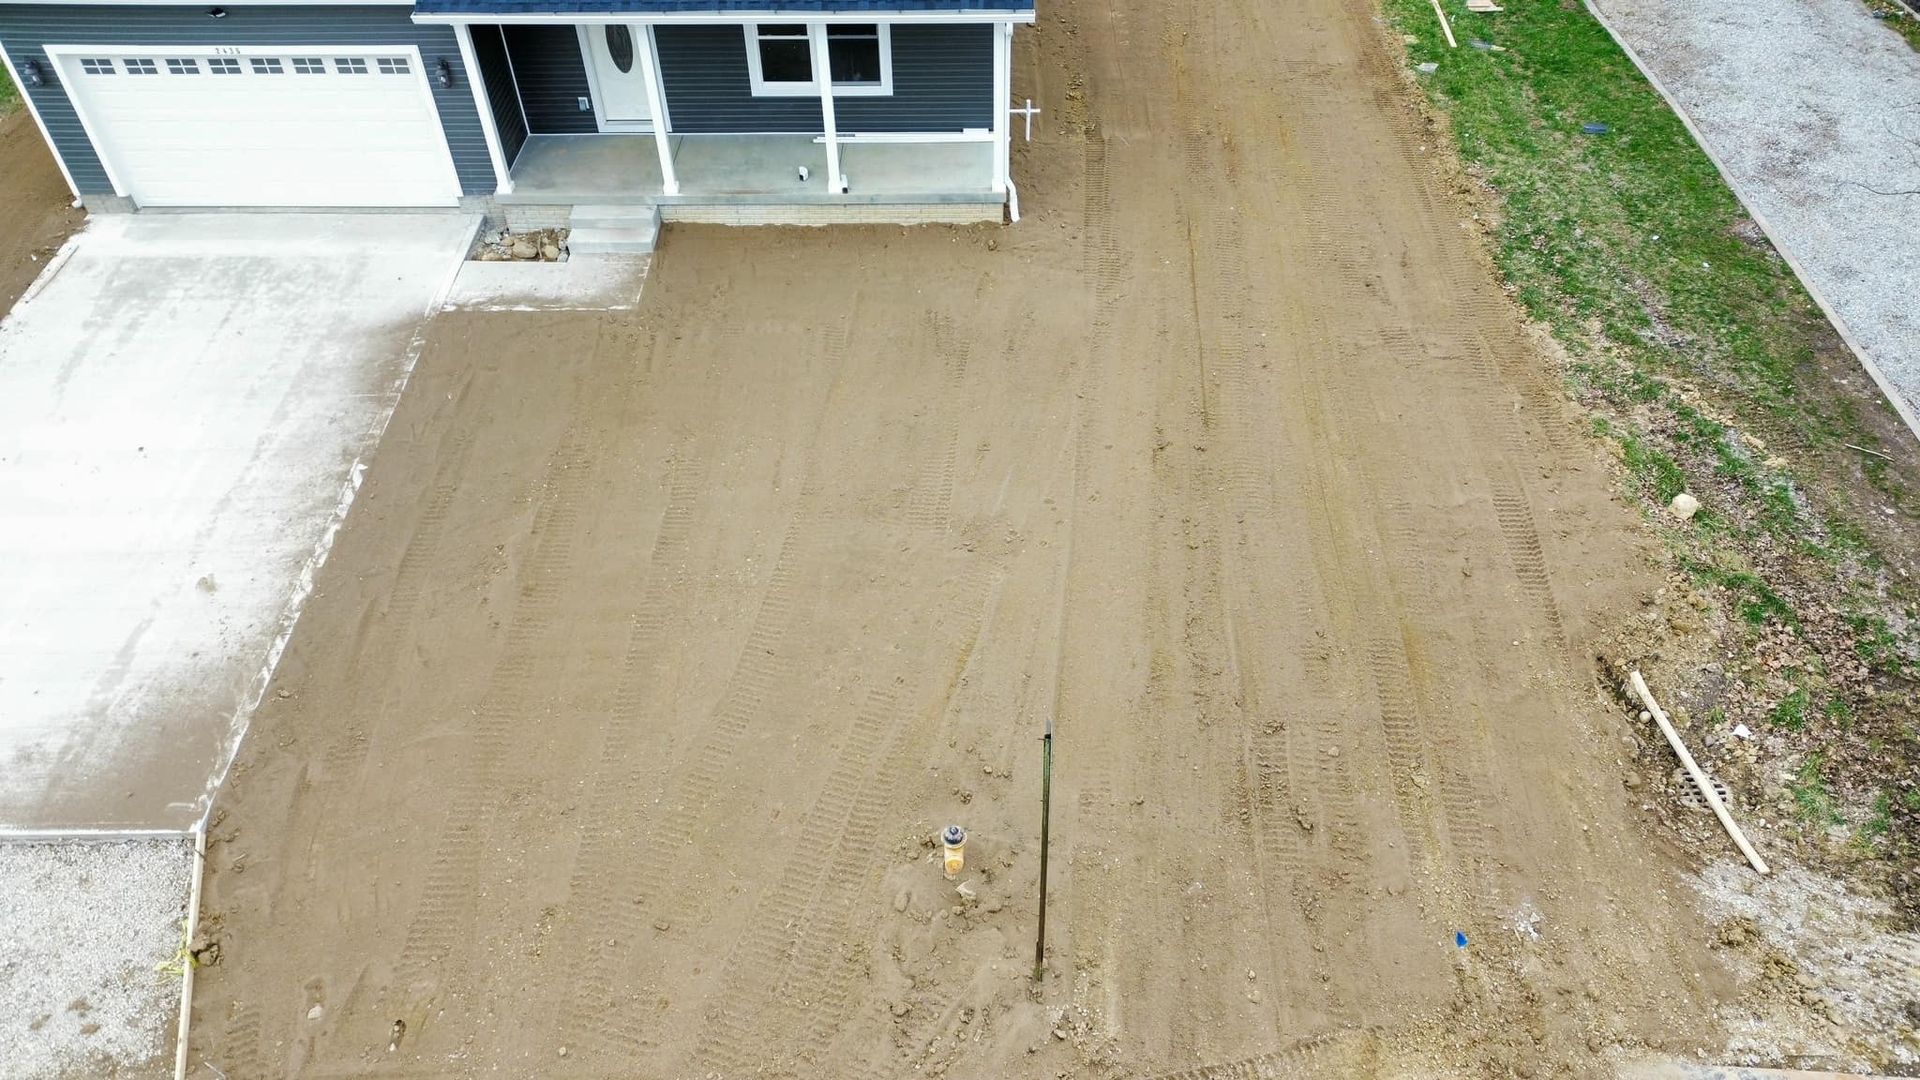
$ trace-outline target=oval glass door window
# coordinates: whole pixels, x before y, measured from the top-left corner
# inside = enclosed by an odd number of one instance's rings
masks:
[[[604,31],[609,57],[618,70],[623,74],[631,72],[635,56],[633,38],[627,26],[619,24],[608,24]]]

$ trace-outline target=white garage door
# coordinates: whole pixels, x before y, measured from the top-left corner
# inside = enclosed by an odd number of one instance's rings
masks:
[[[460,196],[457,177],[418,53],[410,48],[317,50],[155,47],[141,48],[52,47],[72,98],[117,190],[143,206],[452,206]]]

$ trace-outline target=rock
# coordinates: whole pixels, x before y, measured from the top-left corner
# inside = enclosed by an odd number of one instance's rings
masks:
[[[324,1007],[318,1004],[311,1007],[307,1013],[307,1019],[314,1021],[320,1020],[324,1014]]]
[[[1685,491],[1674,496],[1670,504],[1670,509],[1674,516],[1683,521],[1689,520],[1701,509],[1698,499]]]
[[[891,1004],[890,1009],[892,1015],[898,1018],[907,1016],[911,1012],[912,1006],[910,1003],[903,1001],[897,1001]]]
[[[486,247],[481,250],[477,257],[477,261],[495,262],[500,261],[507,261],[507,256],[497,249],[492,247]]]
[[[565,1046],[561,1046],[558,1050],[558,1056],[564,1058],[568,1056],[570,1050]]]
[[[560,250],[557,245],[550,243],[541,248],[540,256],[543,261],[558,261],[560,254]]]
[[[1069,1038],[1069,1032],[1063,1027],[1054,1027],[1051,1032],[1054,1038],[1058,1040],[1064,1041]]]
[[[510,249],[510,253],[513,259],[525,261],[535,259],[540,250],[532,241],[525,238],[518,238],[513,241]]]
[[[896,895],[893,902],[893,909],[898,913],[903,913],[907,910],[910,900],[910,894],[908,890],[902,889]]]

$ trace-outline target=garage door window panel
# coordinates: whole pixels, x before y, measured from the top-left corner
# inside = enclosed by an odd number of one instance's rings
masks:
[[[294,74],[318,75],[327,72],[323,59],[316,57],[296,57],[292,59]]]
[[[223,57],[214,57],[207,61],[209,72],[216,75],[236,75],[241,74],[241,67],[238,59]]]
[[[152,58],[128,58],[125,62],[126,72],[130,75],[154,75],[158,73],[157,64]]]
[[[278,75],[284,73],[284,66],[280,58],[252,58],[250,62],[254,74],[267,75]]]
[[[197,75],[202,72],[196,59],[187,58],[169,58],[166,62],[169,73],[176,75]]]
[[[106,58],[86,58],[81,61],[83,72],[90,75],[112,75],[117,73],[117,68],[112,59]]]

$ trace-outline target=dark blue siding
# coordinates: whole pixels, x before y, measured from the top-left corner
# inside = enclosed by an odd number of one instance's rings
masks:
[[[506,162],[511,167],[523,146],[529,133],[510,68],[502,28],[496,25],[475,25],[470,30],[476,59],[489,104],[494,117]]]
[[[41,88],[26,88],[82,194],[112,194],[112,188],[43,47],[48,44],[153,45],[417,45],[429,73],[444,59],[456,74],[452,89],[431,86],[462,188],[468,195],[493,193],[496,183],[462,60],[451,27],[412,24],[407,6],[227,6],[225,19],[209,19],[206,6],[33,6],[0,4],[0,40],[16,67],[29,59],[37,60],[47,81]]]
[[[993,26],[895,24],[891,29],[893,93],[885,97],[843,97],[835,99],[836,124],[843,132],[944,132],[970,128],[991,128],[993,117]]]
[[[752,97],[742,27],[737,24],[708,26],[659,26],[654,29],[671,129],[679,133],[821,132],[823,128],[818,100],[804,97]]]
[[[992,26],[983,24],[919,25],[897,24],[891,27],[894,91],[889,97],[836,97],[836,123],[841,132],[949,132],[991,126],[994,111]],[[752,96],[744,33],[739,25],[720,26],[659,26],[655,31],[672,130],[681,133],[778,132],[820,132],[823,128],[817,99]]]
[[[591,95],[577,29],[573,25],[553,26],[507,25],[505,29],[506,40],[525,113],[528,131],[533,134],[594,133],[597,129],[594,113],[578,109],[578,99]]]

